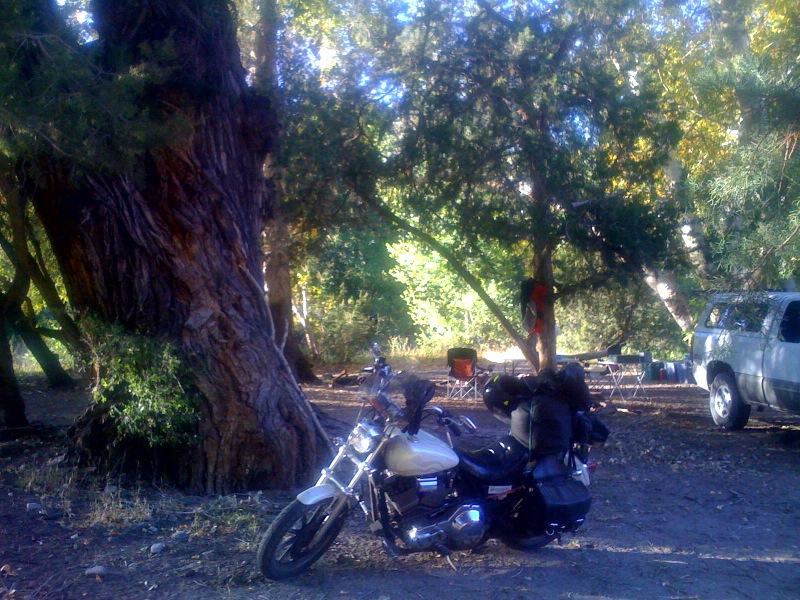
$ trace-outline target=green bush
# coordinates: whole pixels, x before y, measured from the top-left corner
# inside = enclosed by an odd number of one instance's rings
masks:
[[[314,321],[319,352],[319,358],[325,363],[347,363],[353,361],[357,354],[370,346],[370,343],[376,334],[376,322],[368,316],[367,307],[369,300],[367,296],[363,294],[354,299],[348,299],[326,302]]]
[[[189,370],[172,345],[163,340],[125,332],[119,328],[91,324],[89,338],[95,361],[95,382],[92,395],[96,402],[109,404],[109,411],[121,436],[143,440],[150,446],[160,446],[193,444],[196,440],[201,394],[194,384]]]

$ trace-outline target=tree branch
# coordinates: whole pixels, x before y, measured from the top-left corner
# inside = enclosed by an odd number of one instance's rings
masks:
[[[357,187],[351,187],[355,194],[366,204],[386,220],[420,240],[438,253],[447,261],[450,266],[481,299],[490,311],[498,320],[502,326],[515,342],[527,360],[533,365],[539,364],[537,358],[524,338],[517,332],[512,323],[508,320],[499,307],[486,292],[480,282],[462,263],[454,253],[431,235],[396,215],[388,209],[375,197],[358,190]]]
[[[758,262],[750,271],[744,281],[747,283],[755,283],[755,274],[763,267],[770,256],[783,249],[800,233],[800,221],[797,225],[783,242],[771,248],[763,254]]]

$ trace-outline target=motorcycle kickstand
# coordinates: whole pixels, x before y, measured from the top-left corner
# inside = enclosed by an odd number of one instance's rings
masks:
[[[399,558],[401,554],[400,550],[394,542],[394,541],[387,538],[383,537],[381,541],[384,550],[390,558],[395,559]]]
[[[437,545],[434,550],[436,552],[441,556],[446,559],[451,568],[456,572],[458,572],[458,569],[454,563],[451,557],[451,553],[450,549],[443,545]]]

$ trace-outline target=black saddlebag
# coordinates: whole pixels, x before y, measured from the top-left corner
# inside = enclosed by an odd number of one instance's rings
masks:
[[[541,481],[536,484],[544,502],[545,521],[550,528],[556,530],[575,530],[580,526],[588,513],[591,505],[591,495],[588,488],[582,483],[570,477],[549,478],[545,481]]]

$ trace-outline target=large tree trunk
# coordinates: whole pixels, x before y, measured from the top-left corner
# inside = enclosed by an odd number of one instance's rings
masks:
[[[288,227],[279,211],[275,211],[274,216],[267,225],[265,232],[265,251],[264,275],[267,286],[269,306],[275,330],[275,338],[283,352],[288,364],[299,381],[306,382],[318,381],[310,362],[301,350],[297,342],[294,331],[289,249],[290,242]]]
[[[537,349],[539,360],[539,370],[547,368],[556,369],[558,365],[557,360],[557,349],[554,288],[554,279],[552,259],[552,253],[546,248],[537,248],[535,252],[533,268],[535,279],[543,283],[549,291],[544,300],[544,313],[542,317],[542,328],[537,341]]]
[[[269,310],[264,300],[258,235],[271,207],[272,189],[262,173],[262,162],[276,136],[272,106],[247,90],[227,1],[211,0],[190,4],[156,0],[137,2],[95,0],[94,18],[107,61],[103,70],[125,72],[135,66],[146,72],[149,59],[166,40],[174,53],[175,75],[144,93],[141,103],[164,118],[180,115],[190,129],[183,135],[174,135],[169,143],[136,156],[131,167],[115,173],[96,171],[75,181],[66,165],[49,160],[42,170],[49,175],[34,192],[34,202],[61,264],[72,304],[80,309],[89,309],[109,321],[174,340],[190,365],[205,396],[199,453],[194,465],[193,487],[213,493],[267,486],[293,486],[306,481],[325,445],[324,434],[277,346]],[[125,64],[111,64],[110,58],[126,57]],[[146,46],[155,52],[140,53]]]
[[[6,333],[6,323],[1,310],[0,313],[0,410],[3,414],[5,427],[23,427],[29,425],[25,412],[25,405],[15,375],[13,367],[13,360],[9,340]]]
[[[686,215],[681,226],[681,237],[684,249],[700,281],[702,289],[711,289],[714,275],[714,265],[707,259],[708,249],[708,243],[700,219],[695,215],[685,194],[686,184],[686,179],[682,163],[673,155],[668,159],[665,169],[665,173],[672,200],[683,207]]]
[[[282,349],[286,359],[299,381],[308,382],[318,381],[311,363],[301,350],[294,336],[290,259],[289,253],[290,237],[288,225],[280,208],[280,204],[276,203],[273,213],[273,217],[267,225],[264,236],[265,248],[264,275],[268,291],[268,299],[275,330],[275,338]],[[254,86],[267,93],[275,89],[277,78],[277,37],[280,26],[280,19],[275,0],[262,0],[259,5],[259,21],[255,37],[255,55],[256,67],[254,75]],[[272,177],[276,176],[273,156],[269,156],[264,166],[265,173]]]

